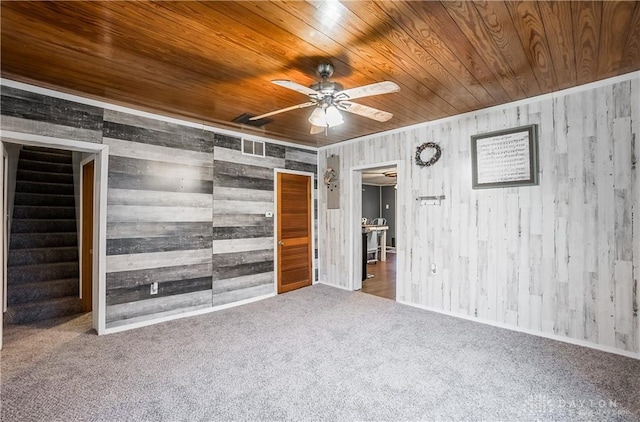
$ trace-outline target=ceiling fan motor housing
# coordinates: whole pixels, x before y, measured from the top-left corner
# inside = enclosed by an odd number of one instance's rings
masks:
[[[337,82],[330,81],[326,81],[322,80],[324,81],[314,83],[309,87],[312,89],[325,95],[332,95],[338,92],[343,90],[343,85]]]
[[[324,80],[325,80],[332,76],[334,72],[334,66],[329,62],[325,62],[327,63],[322,63],[318,64],[316,71],[317,75],[318,75]]]

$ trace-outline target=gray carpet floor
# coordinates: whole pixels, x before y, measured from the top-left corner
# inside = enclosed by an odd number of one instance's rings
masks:
[[[640,361],[429,312],[368,295],[317,285],[252,304],[190,318],[181,319],[126,332],[98,337],[89,330],[89,316],[46,325],[7,328],[1,366],[1,421],[167,421],[252,420],[324,420],[552,421],[640,421]]]

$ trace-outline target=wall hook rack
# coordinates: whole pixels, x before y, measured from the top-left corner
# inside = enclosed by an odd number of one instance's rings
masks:
[[[439,195],[437,196],[420,196],[416,197],[416,201],[422,206],[425,205],[441,205],[441,201],[445,199],[445,195]]]

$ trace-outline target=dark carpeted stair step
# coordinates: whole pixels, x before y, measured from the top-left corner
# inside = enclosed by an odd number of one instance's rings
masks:
[[[24,146],[20,153],[18,168],[7,272],[7,297],[8,309],[4,320],[10,323],[25,323],[71,315],[82,312],[82,304],[78,297],[79,285],[78,241],[72,152],[46,148]]]
[[[55,233],[51,234],[35,233],[15,233],[10,236],[10,249],[40,248],[55,247],[77,246],[78,243],[77,232],[69,232],[67,233]]]
[[[36,150],[29,148],[24,148],[24,146],[22,150],[21,150],[19,158],[24,159],[35,161],[39,161],[56,163],[71,164],[72,162],[72,152],[63,150],[45,149]]]
[[[73,168],[71,163],[67,164],[61,163],[51,163],[40,161],[21,159],[19,158],[18,169],[25,170],[39,171],[43,172],[60,173],[73,174]]]
[[[22,151],[27,151],[44,152],[52,154],[55,154],[69,156],[73,154],[73,152],[68,150],[48,147],[28,145],[24,145],[22,148]]]
[[[7,284],[33,283],[37,282],[68,278],[75,278],[79,277],[79,266],[78,262],[64,262],[60,263],[35,264],[31,265],[7,267]]]
[[[13,219],[75,219],[75,207],[54,207],[19,205],[14,207]]]
[[[74,195],[56,195],[36,193],[15,192],[15,205],[26,205],[49,206],[60,206],[75,207],[75,200]]]
[[[68,247],[35,248],[25,249],[13,249],[9,251],[8,262],[9,267],[25,265],[40,264],[60,262],[78,262],[78,249],[75,245]]]
[[[13,305],[67,297],[77,297],[79,294],[79,278],[63,279],[31,283],[25,283],[8,286],[7,293],[7,301],[9,306]]]
[[[17,180],[36,182],[60,183],[73,184],[73,174],[61,173],[55,173],[39,171],[18,169],[17,174]]]
[[[12,222],[12,233],[48,233],[73,232],[77,230],[76,221],[70,219],[66,220],[58,219],[14,219]]]
[[[35,182],[27,181],[16,181],[16,192],[33,193],[49,194],[62,195],[74,195],[74,187],[72,184]]]
[[[77,314],[82,312],[82,304],[80,299],[76,297],[65,297],[63,298],[53,299],[45,301],[41,301],[8,306],[4,319],[7,323],[14,324],[26,323],[36,321],[55,318]]]

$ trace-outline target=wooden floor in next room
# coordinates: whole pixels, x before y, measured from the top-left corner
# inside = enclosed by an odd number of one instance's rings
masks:
[[[387,252],[386,261],[379,261],[373,265],[373,263],[367,264],[367,273],[375,276],[364,280],[362,286],[362,292],[389,299],[396,300],[396,254]]]

